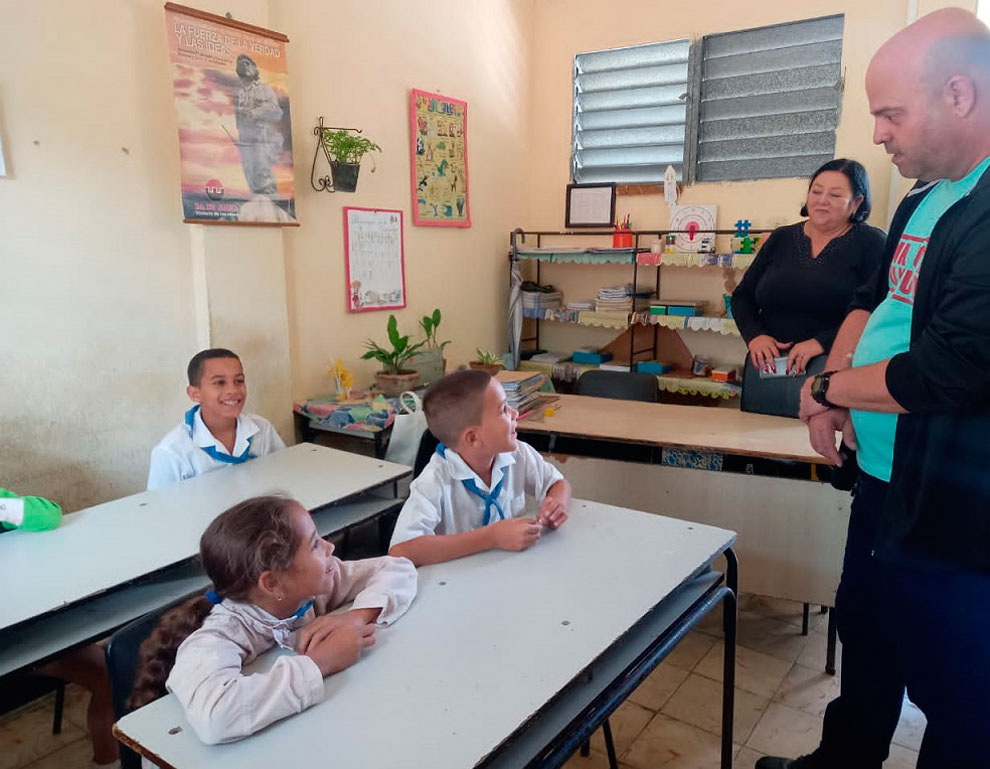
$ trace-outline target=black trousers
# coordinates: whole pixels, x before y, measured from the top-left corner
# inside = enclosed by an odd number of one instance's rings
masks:
[[[825,716],[820,754],[838,769],[879,769],[888,752],[890,741],[898,722],[905,692],[924,713],[928,721],[916,769],[972,769],[990,767],[990,575],[884,561],[874,558],[877,523],[885,501],[888,484],[861,473],[852,508],[842,574],[835,607],[838,632],[843,645],[840,695],[829,704]]]

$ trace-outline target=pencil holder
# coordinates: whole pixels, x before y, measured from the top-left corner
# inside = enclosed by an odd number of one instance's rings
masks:
[[[613,234],[613,240],[612,242],[613,248],[629,248],[633,247],[633,235],[629,232],[621,230],[616,230]]]

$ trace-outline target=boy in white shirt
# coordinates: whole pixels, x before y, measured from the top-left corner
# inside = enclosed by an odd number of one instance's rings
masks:
[[[516,411],[508,406],[502,386],[485,371],[467,370],[445,376],[428,390],[422,403],[430,431],[442,442],[421,475],[410,485],[410,496],[400,512],[391,541],[389,555],[409,558],[416,566],[446,561],[494,548],[517,551],[528,548],[538,540],[543,525],[556,528],[566,521],[572,489],[559,471],[543,459],[532,447],[516,439]],[[541,503],[536,519],[524,517],[527,493]]]
[[[258,415],[241,413],[248,393],[241,361],[234,352],[221,348],[214,348],[199,352],[191,360],[187,369],[189,383],[187,394],[197,405],[187,411],[182,422],[167,434],[152,451],[147,489],[152,490],[283,449],[285,445],[270,423]]]

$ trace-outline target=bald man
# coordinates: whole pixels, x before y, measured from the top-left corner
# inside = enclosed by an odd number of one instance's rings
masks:
[[[924,17],[887,41],[872,59],[865,79],[877,145],[882,143],[903,176],[920,179],[895,212],[878,281],[859,293],[837,336],[824,373],[809,381],[802,392],[802,411],[815,449],[836,460],[835,433],[858,445],[860,475],[853,503],[841,582],[836,601],[836,620],[844,646],[841,693],[826,710],[821,744],[813,754],[794,760],[766,757],[757,762],[758,769],[880,769],[898,720],[905,692],[929,720],[917,764],[918,769],[990,768],[990,193],[990,33],[970,12],[947,8]]]

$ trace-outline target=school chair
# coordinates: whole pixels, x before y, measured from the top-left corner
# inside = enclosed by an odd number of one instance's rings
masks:
[[[655,375],[642,373],[612,371],[590,370],[583,373],[578,380],[575,393],[579,395],[656,403],[659,399],[658,381]]]
[[[430,460],[440,442],[427,428],[421,436],[419,447],[414,462],[412,479],[414,480],[419,476]]]
[[[10,712],[46,695],[51,692],[55,693],[52,724],[52,734],[60,734],[62,727],[66,684],[64,680],[35,673],[16,673],[4,679],[4,684],[0,700],[0,715]]]
[[[126,702],[132,692],[138,664],[141,644],[154,630],[163,614],[186,600],[186,597],[142,616],[119,629],[111,636],[105,648],[106,659],[110,681],[112,701],[115,718],[118,720],[128,713]],[[120,761],[121,769],[141,769],[142,764],[140,755],[120,744]]]

